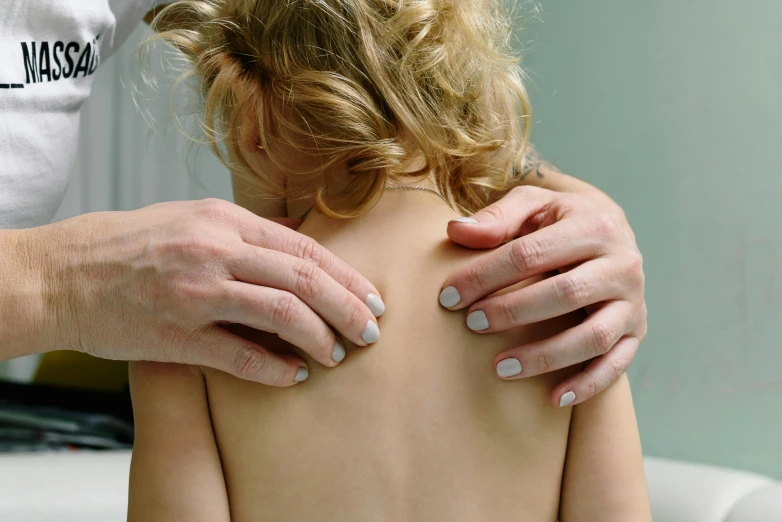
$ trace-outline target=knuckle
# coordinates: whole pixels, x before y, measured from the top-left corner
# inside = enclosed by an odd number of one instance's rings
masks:
[[[282,377],[273,375],[269,370],[269,360],[268,356],[249,347],[245,347],[245,349],[240,350],[235,361],[235,370],[239,376],[244,377],[262,378],[266,382],[270,384],[281,381]]]
[[[637,333],[635,334],[640,344],[646,336],[648,329],[648,323],[645,304],[644,305],[641,314],[640,319],[637,326]]]
[[[614,329],[604,323],[597,323],[591,326],[591,337],[594,357],[607,353],[612,348],[615,343],[615,334]]]
[[[361,277],[358,272],[354,270],[355,271],[350,271],[347,275],[347,279],[344,287],[348,292],[355,295],[359,293],[363,286],[363,283]]]
[[[196,202],[196,215],[205,219],[212,221],[224,221],[229,215],[228,205],[226,201],[216,198],[207,198]]]
[[[593,230],[597,237],[614,237],[618,236],[619,229],[615,221],[608,213],[603,212],[599,212],[594,215],[592,222]]]
[[[639,273],[643,276],[643,257],[639,250],[634,250],[630,256],[629,261],[629,266],[631,271]]]
[[[562,306],[569,309],[577,309],[587,305],[590,295],[589,284],[583,279],[569,273],[556,280],[557,294]]]
[[[607,385],[619,378],[626,370],[629,365],[629,361],[619,357],[613,357],[615,358],[610,358],[606,361],[607,367],[608,365]]]
[[[334,351],[336,340],[334,335],[332,335],[330,329],[321,336],[317,345],[319,352],[323,355],[323,359],[329,361],[329,363],[333,363],[332,356]]]
[[[192,307],[190,309],[197,309],[203,305],[212,306],[216,300],[215,297],[220,293],[217,287],[209,282],[207,282],[207,278],[204,274],[197,272],[172,277],[166,285],[158,291],[157,297],[167,303],[172,304],[176,304],[176,309],[181,310],[182,306]]]
[[[497,205],[490,205],[481,210],[483,212],[487,213],[491,216],[496,220],[501,222],[505,221],[505,216],[503,211],[501,207]]]
[[[294,295],[288,293],[285,293],[274,303],[271,315],[272,321],[276,328],[281,329],[289,329],[296,323],[301,313],[299,301]]]
[[[500,306],[506,320],[509,325],[514,325],[518,324],[519,320],[517,309],[514,303],[507,299],[506,299],[501,302]]]
[[[179,284],[179,294],[181,297],[183,303],[188,303],[191,305],[199,304],[193,307],[197,309],[208,302],[210,306],[214,300],[214,290],[197,282],[190,281],[190,282]]]
[[[306,300],[318,298],[322,291],[320,283],[319,272],[319,268],[313,263],[309,261],[305,261],[298,264],[295,268],[295,276],[294,291],[299,297]]]
[[[167,244],[166,253],[177,259],[210,260],[217,258],[221,258],[225,253],[225,249],[222,243],[207,235],[203,235],[203,231],[198,232],[194,231],[185,233]]]
[[[539,373],[549,373],[553,368],[553,360],[550,354],[544,351],[539,351],[535,356],[537,366]]]
[[[364,314],[362,307],[357,304],[355,300],[349,297],[345,307],[348,312],[348,327],[350,331],[357,332],[360,336],[366,327],[366,323],[367,319]]]
[[[630,276],[642,291],[645,284],[645,275],[643,269],[643,258],[639,252],[635,252],[630,255],[628,262],[628,269]]]
[[[479,265],[473,264],[467,270],[465,274],[467,285],[475,290],[481,295],[485,286],[485,282],[484,278],[483,271]]]
[[[225,284],[221,282],[215,286],[209,297],[208,305],[217,316],[222,317],[232,316],[231,312],[237,309],[255,309],[255,303],[246,298],[246,296],[231,285]]]
[[[294,246],[293,253],[298,257],[305,260],[310,261],[317,265],[321,264],[324,257],[322,247],[314,240],[305,236],[301,236],[296,238],[297,243]]]
[[[517,271],[522,272],[530,272],[539,268],[543,265],[545,258],[545,250],[539,242],[530,238],[522,238],[512,242],[510,250],[511,259]]]
[[[590,378],[586,380],[583,386],[585,391],[583,398],[586,399],[590,398],[597,394],[599,390],[598,385],[594,378]]]

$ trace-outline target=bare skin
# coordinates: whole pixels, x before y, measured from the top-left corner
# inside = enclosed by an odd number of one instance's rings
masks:
[[[387,192],[377,207],[361,219],[338,223],[312,213],[300,229],[374,281],[389,307],[378,321],[384,331],[379,341],[368,349],[345,342],[349,363],[328,371],[313,363],[308,381],[286,390],[254,385],[212,370],[146,363],[133,365],[130,374],[138,434],[131,474],[130,520],[250,521],[254,520],[341,521],[441,521],[514,520],[574,522],[578,521],[649,521],[638,435],[626,378],[576,409],[551,407],[547,399],[557,382],[578,371],[578,367],[507,383],[496,378],[495,352],[508,342],[535,342],[580,323],[579,313],[488,335],[475,334],[464,326],[464,313],[449,313],[426,296],[437,291],[442,275],[464,267],[482,254],[449,245],[443,229],[456,215],[433,194],[416,192]],[[258,333],[245,330],[236,332],[282,352],[293,349]],[[513,287],[520,290],[543,277]]]
[[[454,243],[473,249],[495,248],[507,243],[507,248],[498,250],[451,274],[443,281],[439,290],[454,286],[462,298],[451,310],[484,310],[492,328],[483,333],[501,331],[515,325],[559,316],[583,307],[589,314],[583,322],[564,334],[529,345],[511,341],[496,359],[517,358],[523,362],[524,371],[511,379],[525,378],[565,367],[576,362],[589,362],[583,369],[551,390],[549,401],[556,406],[567,392],[575,394],[574,405],[587,400],[604,390],[624,374],[634,358],[647,332],[647,311],[644,297],[645,283],[642,260],[633,231],[622,208],[601,190],[562,171],[531,147],[522,166],[515,171],[518,187],[492,205],[472,216],[478,223],[448,222],[447,234]],[[494,291],[511,286],[529,277],[549,271],[571,272],[560,278],[519,292],[511,292],[500,300],[485,299]],[[571,247],[586,232],[592,240],[590,248],[578,250]],[[145,22],[151,24],[164,5],[146,14]],[[297,217],[302,214],[288,214],[284,209],[268,215]],[[544,314],[529,314],[530,309],[545,310]],[[236,200],[240,205],[243,194],[239,189]],[[513,318],[503,322],[503,314]],[[514,256],[507,255],[507,251],[519,253]]]

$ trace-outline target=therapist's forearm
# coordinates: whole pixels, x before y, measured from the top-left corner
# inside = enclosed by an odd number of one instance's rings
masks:
[[[42,276],[46,263],[46,259],[39,259],[32,246],[35,233],[30,230],[0,230],[0,360],[6,360],[21,356],[53,350],[55,339],[52,329],[51,317],[47,310],[45,280]]]

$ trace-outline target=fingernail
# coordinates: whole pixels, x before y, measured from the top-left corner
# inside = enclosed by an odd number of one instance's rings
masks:
[[[305,367],[300,367],[298,370],[296,375],[294,379],[295,382],[299,382],[303,381],[308,378],[309,373],[307,368]]]
[[[338,363],[342,361],[345,357],[346,352],[344,348],[339,341],[337,341],[332,355],[333,360]]]
[[[576,396],[574,392],[570,391],[565,393],[561,396],[561,398],[559,404],[560,407],[564,407],[570,405],[575,400]]]
[[[498,376],[503,377],[509,377],[514,376],[520,374],[522,370],[522,366],[519,360],[512,358],[508,358],[499,362],[496,369]]]
[[[362,335],[362,339],[367,343],[370,344],[374,343],[378,341],[380,336],[380,332],[378,327],[376,323],[370,320],[369,320],[365,329]]]
[[[366,304],[375,317],[379,317],[384,313],[385,309],[384,303],[380,297],[372,293],[369,293],[366,300]]]
[[[465,223],[478,223],[478,220],[475,219],[471,217],[461,217],[451,220],[452,222]]]
[[[486,315],[484,311],[480,310],[477,310],[470,313],[467,317],[467,325],[471,330],[476,331],[481,331],[485,330],[489,328],[489,323]]]
[[[439,296],[439,301],[441,305],[446,308],[450,308],[457,305],[461,299],[460,295],[457,289],[453,286],[449,286],[442,290]]]

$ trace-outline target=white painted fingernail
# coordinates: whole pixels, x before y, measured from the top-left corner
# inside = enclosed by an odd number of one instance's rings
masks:
[[[509,377],[514,376],[520,374],[522,370],[522,366],[519,360],[512,358],[508,358],[499,362],[496,369],[498,376],[503,377]]]
[[[366,304],[375,317],[379,317],[385,312],[385,307],[384,303],[380,297],[372,293],[367,295]]]
[[[333,360],[338,363],[344,359],[346,354],[345,349],[339,341],[337,341],[332,355]]]
[[[576,396],[574,392],[570,391],[565,393],[561,396],[561,398],[559,404],[560,407],[564,407],[570,405],[575,400]]]
[[[467,325],[471,330],[476,331],[481,331],[485,330],[489,328],[489,323],[486,315],[484,311],[480,310],[477,310],[470,313],[467,317]]]
[[[478,223],[478,220],[475,219],[471,217],[460,217],[452,220],[453,222],[464,223]]]
[[[373,321],[369,320],[365,329],[362,335],[362,339],[367,343],[370,344],[374,343],[378,341],[380,336],[380,332],[377,324]]]
[[[305,367],[300,367],[298,370],[296,375],[294,379],[295,382],[299,382],[303,381],[308,378],[309,373],[307,368]]]
[[[439,301],[441,305],[446,308],[450,308],[455,306],[461,301],[461,297],[457,289],[453,286],[449,286],[442,290],[439,296]]]

